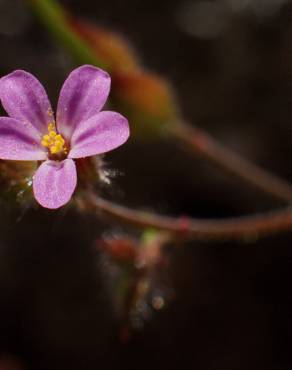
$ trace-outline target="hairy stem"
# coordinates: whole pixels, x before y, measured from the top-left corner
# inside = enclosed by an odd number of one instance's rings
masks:
[[[219,143],[207,133],[200,129],[186,124],[179,124],[172,128],[173,134],[194,151],[200,155],[215,163],[229,172],[235,175],[256,187],[260,190],[277,198],[286,202],[292,202],[292,185],[280,178],[250,162],[236,153]]]
[[[282,210],[249,216],[234,218],[223,220],[212,219],[208,220],[202,219],[193,219],[186,217],[180,217],[178,218],[160,215],[153,213],[131,209],[114,203],[99,197],[90,192],[86,203],[82,202],[80,205],[85,209],[95,213],[107,216],[123,224],[141,229],[152,228],[169,233],[174,237],[185,239],[201,240],[251,240],[269,235],[292,230],[292,208],[286,208]]]

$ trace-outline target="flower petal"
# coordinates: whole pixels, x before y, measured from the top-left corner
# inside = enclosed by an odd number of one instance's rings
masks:
[[[70,140],[71,135],[80,122],[87,120],[98,113],[104,105],[109,95],[111,79],[109,75],[104,71],[89,65],[85,65],[78,68],[71,72],[64,84],[61,90],[57,110],[57,126],[60,133],[68,140]]]
[[[68,156],[70,158],[81,158],[101,154],[116,148],[124,143],[129,138],[129,127],[127,119],[118,113],[109,111],[102,111],[95,116],[84,122],[79,125],[74,132],[71,141],[71,149]]]
[[[32,126],[23,122],[14,119],[9,117],[0,117],[0,159],[11,160],[43,160],[47,158],[47,151],[40,144],[40,140],[36,133],[36,129]]]
[[[50,103],[46,93],[42,85],[34,76],[27,72],[21,70],[17,70],[12,73],[0,79],[0,98],[3,106],[7,113],[11,117],[32,125],[42,133],[46,133],[48,124],[54,119]]]
[[[70,159],[67,159],[61,162],[55,161],[46,161],[40,165],[33,178],[33,187],[34,195],[39,204],[46,208],[55,209],[60,207],[69,202],[75,189],[77,182],[77,178],[76,167],[74,161]]]

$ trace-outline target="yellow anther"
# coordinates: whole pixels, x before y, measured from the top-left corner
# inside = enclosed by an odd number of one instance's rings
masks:
[[[57,134],[54,123],[50,123],[48,126],[48,134],[44,135],[42,138],[41,143],[44,147],[48,148],[51,154],[57,154],[62,153],[67,154],[67,150],[64,139],[61,134]]]
[[[50,140],[50,136],[46,134],[46,135],[43,136],[43,140],[49,141]]]

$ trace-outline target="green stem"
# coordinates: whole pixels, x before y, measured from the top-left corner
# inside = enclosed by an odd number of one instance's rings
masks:
[[[105,63],[96,56],[96,55],[85,42],[72,31],[68,23],[66,14],[62,7],[54,0],[26,0],[38,18],[46,27],[56,40],[68,50],[76,62],[82,64],[90,64],[98,66],[102,68],[106,68]]]

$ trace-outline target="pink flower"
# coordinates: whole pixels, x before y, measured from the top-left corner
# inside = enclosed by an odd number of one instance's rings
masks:
[[[60,93],[55,121],[52,109],[46,93],[43,87],[35,77],[24,71],[18,70],[0,79],[0,98],[3,106],[10,117],[0,117],[0,159],[8,160],[43,161],[33,176],[33,190],[36,200],[44,207],[54,209],[61,207],[70,200],[77,184],[77,173],[74,159],[97,155],[112,150],[123,144],[129,138],[129,128],[127,119],[115,112],[107,111],[101,111],[109,95],[111,79],[109,75],[102,70],[85,64],[71,72],[64,84]]]

